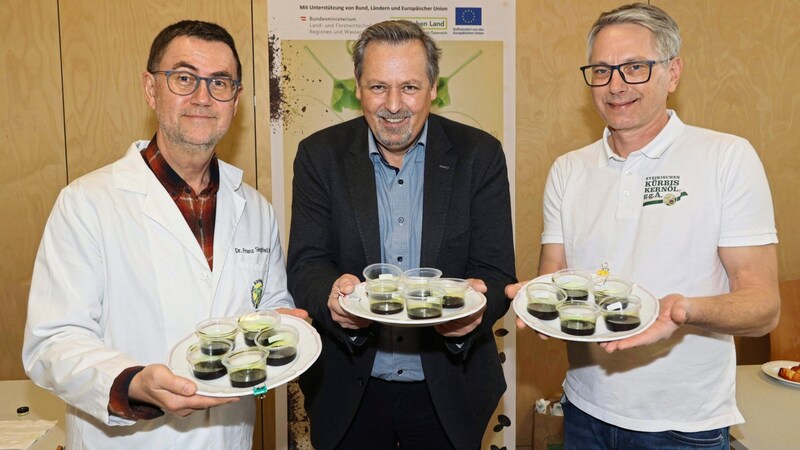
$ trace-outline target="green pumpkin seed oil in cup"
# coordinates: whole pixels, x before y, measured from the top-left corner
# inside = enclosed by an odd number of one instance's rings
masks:
[[[556,272],[551,276],[554,284],[565,291],[569,300],[587,301],[592,281],[592,276],[588,272],[575,269],[563,269]]]
[[[265,382],[267,377],[267,366],[266,362],[268,355],[266,351],[259,348],[249,348],[231,353],[225,356],[222,361],[227,370],[231,386],[235,388],[242,388],[255,386]]]
[[[294,327],[287,325],[280,325],[276,327],[262,331],[256,338],[256,345],[261,349],[268,352],[267,365],[272,366],[281,366],[289,364],[296,359],[297,353],[297,347],[299,339],[299,333]]]
[[[601,314],[605,322],[606,327],[609,331],[618,332],[630,331],[641,325],[640,313],[641,307],[641,299],[637,296],[631,294],[626,296],[614,296],[606,298],[600,305]]]
[[[458,278],[434,278],[430,280],[430,285],[433,287],[442,289],[444,292],[442,303],[443,308],[448,309],[456,309],[465,306],[465,300],[469,285],[466,280]]]
[[[419,287],[409,288],[404,292],[407,314],[410,319],[417,320],[438,318],[442,316],[444,290],[436,287],[427,286],[425,287]]]
[[[238,333],[238,327],[235,320],[226,318],[211,318],[198,323],[195,329],[195,333],[202,343],[210,341],[223,340],[229,341],[232,348],[235,344],[235,340]],[[214,352],[213,348],[208,351]]]
[[[544,282],[534,282],[527,284],[526,289],[527,305],[526,309],[528,313],[537,318],[545,321],[557,319],[558,315],[557,306],[567,298],[566,292],[562,289],[550,283]]]
[[[238,326],[244,337],[245,344],[250,347],[256,346],[255,341],[256,336],[263,330],[276,327],[281,323],[281,316],[277,311],[269,310],[264,310],[260,311],[256,311],[245,314],[239,317],[237,322]]]
[[[366,282],[365,289],[367,294],[370,311],[375,314],[384,315],[390,315],[400,313],[404,308],[402,295],[400,289],[401,284],[399,279],[374,279]]]
[[[592,302],[571,300],[566,300],[558,305],[557,309],[558,313],[561,331],[567,334],[578,336],[589,336],[594,334],[599,313],[599,307]]]
[[[233,348],[232,344],[226,340],[212,340],[210,341],[199,341],[189,346],[186,351],[186,357],[194,377],[199,380],[212,380],[220,378],[226,374],[227,370],[221,361]]]
[[[611,296],[627,296],[633,291],[634,283],[626,278],[614,275],[610,275],[608,276],[597,276],[592,282],[591,289],[594,296],[595,303],[599,305],[607,298]]]

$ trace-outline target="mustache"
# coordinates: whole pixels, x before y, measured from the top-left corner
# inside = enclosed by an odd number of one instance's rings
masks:
[[[407,110],[402,110],[395,113],[391,113],[391,112],[385,109],[381,109],[375,114],[380,118],[394,120],[403,119],[408,118],[412,116],[411,112]]]
[[[185,116],[197,116],[201,117],[212,118],[216,117],[216,115],[207,111],[201,110],[197,111],[184,111],[183,114]]]

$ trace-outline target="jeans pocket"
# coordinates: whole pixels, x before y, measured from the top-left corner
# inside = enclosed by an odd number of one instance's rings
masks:
[[[664,434],[672,440],[682,444],[687,448],[711,449],[716,448],[723,449],[727,449],[726,440],[727,429],[715,429],[713,430],[694,432],[666,431]]]

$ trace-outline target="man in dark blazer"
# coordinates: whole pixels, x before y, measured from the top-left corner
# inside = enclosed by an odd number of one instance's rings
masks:
[[[436,96],[439,50],[434,41],[416,25],[405,20],[377,23],[364,31],[353,49],[358,95],[365,116],[314,133],[300,143],[294,165],[292,219],[287,261],[289,289],[298,307],[307,309],[324,342],[320,359],[299,379],[311,423],[311,440],[317,450],[336,448],[391,449],[479,449],[483,432],[506,386],[492,330],[493,325],[510,307],[503,288],[515,279],[510,199],[505,159],[500,142],[485,132],[430,114],[430,103]],[[339,296],[352,293],[366,265],[385,261],[405,268],[436,267],[447,277],[469,278],[472,287],[486,295],[487,305],[473,315],[427,328],[392,327],[351,315],[339,305]]]

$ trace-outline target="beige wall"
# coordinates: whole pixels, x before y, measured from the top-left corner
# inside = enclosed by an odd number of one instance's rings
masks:
[[[0,212],[4,216],[0,222],[0,303],[4,311],[0,315],[0,327],[3,331],[3,338],[0,342],[0,379],[15,379],[24,377],[21,366],[20,353],[30,278],[34,258],[44,223],[59,190],[66,182],[66,155],[59,46],[58,15],[54,2],[18,0],[0,3],[0,67],[0,134],[3,144],[0,151]]]
[[[139,82],[151,39],[165,25],[185,17],[216,21],[233,33],[243,64],[245,90],[233,128],[220,148],[221,157],[245,169],[245,179],[270,197],[266,14],[267,0],[249,2],[122,0],[115,1],[85,0],[62,2],[39,0],[6,0],[0,4],[0,131],[4,144],[0,152],[0,203],[4,216],[0,224],[0,300],[4,308],[0,321],[5,337],[0,344],[0,379],[24,378],[19,355],[33,259],[45,221],[60,188],[69,181],[120,156],[133,139],[150,138],[156,124],[141,95]],[[678,19],[684,40],[684,76],[670,103],[685,122],[742,135],[753,143],[764,163],[773,192],[780,243],[780,279],[800,279],[800,234],[791,232],[800,217],[800,148],[800,54],[800,0],[705,0],[653,0]],[[535,276],[541,226],[541,196],[547,170],[556,156],[597,139],[602,125],[595,115],[577,69],[585,60],[585,32],[599,13],[624,2],[605,0],[517,0],[517,49],[516,236],[519,279]],[[535,399],[558,389],[566,365],[562,343],[540,340],[525,330],[518,335],[517,444],[530,445],[530,408]],[[262,98],[255,104],[252,94]]]
[[[763,161],[773,194],[780,242],[779,251],[781,280],[800,278],[800,234],[793,232],[800,217],[800,176],[800,77],[795,76],[800,70],[800,2],[783,0],[753,2],[748,0],[652,0],[652,4],[662,7],[676,19],[682,31],[684,71],[678,90],[669,100],[669,106],[677,111],[684,122],[744,136],[751,141]],[[516,241],[519,279],[527,279],[535,275],[542,223],[541,200],[546,171],[556,156],[599,139],[602,125],[596,116],[577,68],[585,62],[585,35],[599,13],[628,2],[605,0],[517,0],[517,94]],[[531,406],[535,399],[559,390],[566,365],[563,343],[539,340],[527,329],[518,335],[517,445],[531,445]],[[747,343],[749,348],[762,352],[763,345]]]
[[[254,99],[255,87],[260,87],[266,98],[266,85],[254,86],[254,63],[265,74],[266,38],[255,40],[260,47],[259,58],[253,59],[253,28],[266,30],[266,1],[251,6],[250,2],[122,0],[113,2],[84,0],[66,2],[14,0],[0,5],[0,53],[4,89],[0,89],[0,126],[6,143],[0,151],[2,159],[0,190],[5,216],[0,234],[3,252],[0,262],[0,300],[10,310],[0,316],[0,325],[9,338],[0,343],[0,379],[25,377],[19,359],[27,296],[34,257],[44,224],[58,192],[67,182],[119,158],[133,141],[153,137],[156,122],[144,100],[140,83],[152,39],[164,26],[184,18],[215,21],[226,27],[234,37],[243,67],[244,90],[233,126],[218,148],[220,156],[245,170],[245,181],[255,186],[257,151]],[[259,172],[270,174],[267,162]],[[258,110],[260,117],[268,117],[266,111]]]

